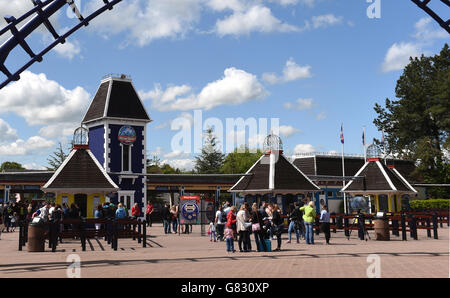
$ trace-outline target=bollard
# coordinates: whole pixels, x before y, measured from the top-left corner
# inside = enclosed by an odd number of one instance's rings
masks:
[[[146,246],[146,238],[147,240],[146,233],[146,228],[147,224],[145,220],[143,222],[143,245],[144,249]]]
[[[434,213],[432,218],[433,224],[433,233],[434,239],[438,239],[438,224],[437,215],[438,214]]]
[[[114,251],[117,251],[118,249],[118,224],[117,220],[114,220],[113,238],[112,244],[113,242],[113,247]]]
[[[394,219],[393,217],[392,224],[393,229],[392,231],[392,235],[399,236],[399,224],[398,219]]]
[[[140,245],[141,241],[141,236],[142,238],[141,231],[141,223],[139,219],[138,224],[138,242]]]
[[[349,228],[349,221],[347,217],[345,218],[344,219],[344,233],[346,237],[349,237],[350,235],[348,228]]]
[[[431,224],[430,219],[431,218],[427,217],[426,222],[427,226],[426,224],[427,228],[427,237],[430,238],[431,238]]]
[[[406,223],[405,215],[406,214],[402,213],[401,218],[402,237],[403,242],[404,241],[407,241]]]
[[[417,222],[415,217],[413,215],[412,218],[412,238],[413,236],[414,240],[418,240],[417,229]]]
[[[133,229],[132,232],[133,238],[132,238],[134,242],[136,239],[136,224],[134,224],[132,225]],[[130,227],[131,229],[131,224]]]
[[[334,226],[333,231],[333,233],[336,233],[337,232],[336,227],[336,219],[335,214],[332,218],[332,225]]]
[[[80,226],[79,225],[80,237],[82,249],[82,251],[86,251],[86,241],[85,228],[85,224],[84,220],[82,220]]]
[[[23,224],[20,220],[19,223],[19,247],[19,251],[22,251],[22,246],[24,241],[23,240]]]

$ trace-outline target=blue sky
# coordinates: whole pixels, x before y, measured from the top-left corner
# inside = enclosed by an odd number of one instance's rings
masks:
[[[54,50],[23,74],[21,80],[0,90],[0,161],[17,161],[31,168],[41,168],[47,165],[46,159],[61,141],[66,143],[84,114],[103,76],[109,73],[122,73],[130,75],[153,121],[147,128],[148,155],[157,154],[160,159],[178,167],[190,169],[194,155],[174,152],[170,142],[178,131],[171,130],[170,122],[177,117],[193,115],[194,108],[202,111],[203,119],[216,116],[225,124],[225,118],[279,118],[285,152],[289,155],[308,151],[341,152],[339,137],[340,123],[344,122],[345,153],[363,154],[361,132],[365,125],[367,142],[382,137],[373,124],[375,103],[384,103],[385,98],[394,98],[395,85],[409,56],[435,55],[449,39],[449,35],[411,1],[381,0],[381,19],[372,19],[367,16],[368,3],[364,0],[337,1],[333,0],[125,0],[100,16],[87,27],[75,32],[65,45]],[[29,1],[0,0],[0,14],[18,16],[30,7]],[[75,22],[64,10],[51,19],[60,32]],[[34,49],[42,48],[52,39],[41,29],[28,40]],[[7,59],[7,66],[12,69],[25,61],[26,56],[17,49]],[[85,13],[102,1],[80,0],[81,11]],[[449,10],[436,2],[432,6],[446,19]],[[264,136],[252,136],[257,140]]]

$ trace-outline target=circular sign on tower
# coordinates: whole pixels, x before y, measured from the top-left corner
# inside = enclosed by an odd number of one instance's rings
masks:
[[[134,129],[130,126],[126,125],[128,126],[122,126],[119,131],[118,136],[118,140],[122,143],[126,145],[129,145],[136,141],[136,133]]]

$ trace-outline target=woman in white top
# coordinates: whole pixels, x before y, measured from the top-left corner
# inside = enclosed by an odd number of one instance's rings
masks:
[[[329,244],[330,236],[330,215],[328,211],[328,209],[326,205],[324,205],[323,204],[322,209],[320,216],[320,227],[322,231],[325,235],[326,240],[326,244]]]
[[[247,215],[246,209],[245,205],[242,205],[239,212],[238,212],[236,217],[237,223],[237,232],[239,236],[238,243],[240,252],[249,252],[250,250],[248,246],[249,240],[249,231],[246,225],[250,225],[248,216]],[[243,248],[242,250],[242,243],[244,243]]]

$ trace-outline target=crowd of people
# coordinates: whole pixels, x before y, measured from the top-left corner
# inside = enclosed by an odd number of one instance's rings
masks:
[[[251,235],[253,235],[256,247],[253,250],[262,251],[271,251],[271,240],[276,240],[276,247],[273,251],[280,251],[282,244],[282,234],[285,228],[284,221],[280,208],[277,204],[264,202],[258,207],[256,203],[251,206],[246,202],[240,206],[239,211],[227,201],[222,207],[221,205],[216,213],[214,222],[211,222],[209,227],[210,241],[225,241],[227,252],[236,252],[234,242],[237,241],[239,252],[252,252],[252,247]],[[287,231],[288,237],[286,244],[291,243],[292,239],[292,233],[295,232],[297,243],[303,238],[306,244],[310,245],[314,245],[314,234],[313,229],[316,219],[316,214],[314,203],[312,201],[306,202],[301,208],[298,203],[291,204],[287,215],[289,223]],[[330,238],[330,218],[327,206],[323,205],[320,215],[320,225],[321,231],[325,234],[326,244],[329,244]]]

